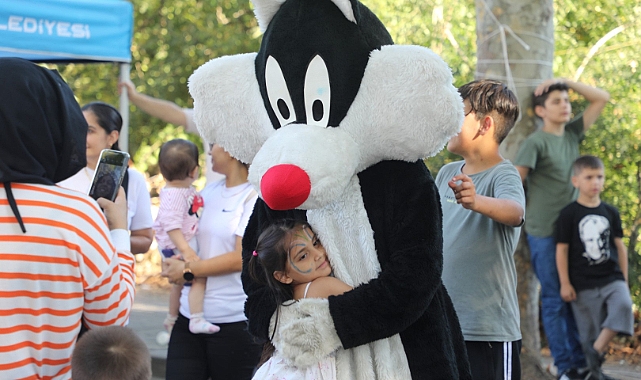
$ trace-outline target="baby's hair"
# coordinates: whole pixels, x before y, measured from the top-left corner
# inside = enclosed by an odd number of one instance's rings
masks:
[[[269,286],[273,294],[277,304],[293,299],[293,287],[288,284],[283,284],[274,277],[273,273],[277,271],[285,272],[288,253],[289,251],[286,245],[287,237],[291,236],[294,231],[300,227],[312,229],[307,222],[287,219],[268,226],[260,235],[258,239],[256,248],[248,264],[248,270],[251,277],[258,283]]]
[[[189,177],[192,172],[198,165],[198,148],[193,142],[183,139],[175,139],[167,142],[162,145],[159,154],[158,162],[161,173],[165,179],[169,181],[178,180],[182,180]]]
[[[74,349],[71,360],[72,376],[74,380],[149,380],[152,376],[150,353],[145,343],[131,329],[121,326],[110,326],[88,331],[79,339]]]
[[[569,92],[569,87],[564,83],[558,82],[549,86],[545,92],[539,95],[533,95],[532,102],[533,108],[536,108],[536,106],[540,106],[545,107],[545,102],[549,96],[550,92],[556,91]]]
[[[86,104],[80,110],[91,112],[95,115],[99,126],[104,129],[107,134],[109,134],[114,131],[118,131],[120,133],[123,123],[122,117],[119,111],[111,105],[100,101],[97,101]],[[112,145],[111,149],[115,150],[119,150],[118,141],[117,141]]]
[[[512,91],[503,83],[495,80],[484,79],[470,82],[462,86],[458,90],[463,100],[468,100],[472,111],[474,112],[477,120],[479,120],[486,116],[492,116],[495,121],[495,129],[494,138],[500,144],[508,134],[514,125],[519,115],[519,105],[516,97]]]
[[[601,159],[595,156],[591,155],[583,155],[575,160],[573,164],[573,175],[575,176],[579,175],[582,171],[587,168],[592,169],[603,169],[604,165]]]

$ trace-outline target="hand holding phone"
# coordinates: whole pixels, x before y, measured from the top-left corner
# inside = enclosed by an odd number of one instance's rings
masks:
[[[101,152],[88,195],[95,199],[104,198],[113,202],[115,200],[127,169],[129,160],[129,153],[107,149],[101,150]]]
[[[110,230],[123,229],[127,230],[127,203],[124,191],[121,187],[114,203],[104,198],[97,199],[97,202],[103,211],[106,218]]]

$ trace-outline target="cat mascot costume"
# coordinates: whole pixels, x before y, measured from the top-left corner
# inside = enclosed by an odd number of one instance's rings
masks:
[[[450,137],[458,132],[464,116],[462,100],[453,86],[450,68],[427,47],[395,45],[381,21],[358,0],[254,0],[255,15],[264,34],[259,52],[215,58],[197,69],[188,82],[194,102],[196,124],[206,140],[215,141],[240,161],[250,164],[249,179],[260,194],[243,239],[243,284],[248,297],[245,308],[251,334],[266,340],[272,337],[277,306],[268,288],[253,281],[245,270],[260,233],[269,224],[282,218],[307,219],[325,246],[336,277],[355,288],[350,292],[327,299],[304,299],[280,309],[274,343],[279,354],[298,367],[312,365],[335,351],[337,379],[466,379],[471,378],[460,327],[450,299],[442,283],[442,219],[438,193],[433,180],[422,159],[439,152]]]

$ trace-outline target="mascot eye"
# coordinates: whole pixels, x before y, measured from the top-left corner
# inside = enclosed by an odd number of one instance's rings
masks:
[[[308,67],[306,72],[304,93],[307,124],[327,127],[330,113],[330,103],[331,95],[328,71],[323,59],[318,55],[313,58]]]
[[[281,69],[277,61],[271,56],[269,56],[266,63],[265,73],[265,77],[267,93],[271,106],[279,121],[281,127],[291,123],[296,120],[294,108],[288,88]]]

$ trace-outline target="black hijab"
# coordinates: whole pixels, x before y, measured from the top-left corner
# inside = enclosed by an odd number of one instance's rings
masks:
[[[56,71],[50,70],[18,58],[0,58],[0,182],[4,184],[11,207],[24,232],[25,230],[11,191],[11,182],[34,183],[52,185],[73,175],[86,165],[86,137],[88,126],[72,91]]]

